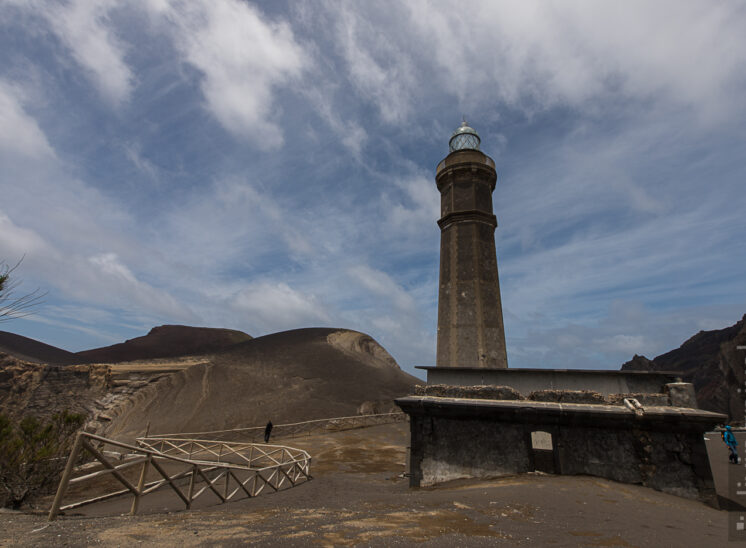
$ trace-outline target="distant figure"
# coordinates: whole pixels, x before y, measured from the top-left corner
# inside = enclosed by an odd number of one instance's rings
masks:
[[[273,426],[271,420],[267,423],[267,424],[265,428],[264,435],[264,439],[265,443],[268,443],[271,433]]]
[[[722,439],[729,449],[730,452],[729,457],[729,461],[734,464],[738,464],[739,460],[738,454],[736,448],[738,444],[733,433],[730,425],[727,425],[723,434]]]

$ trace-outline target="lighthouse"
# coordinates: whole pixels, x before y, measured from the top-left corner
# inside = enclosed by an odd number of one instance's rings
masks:
[[[494,161],[480,150],[480,136],[464,121],[449,139],[449,155],[438,164],[436,171],[436,183],[441,196],[441,217],[438,222],[441,232],[437,343],[436,367],[444,367],[505,369],[508,368],[494,234],[498,221],[493,213],[492,194],[496,185],[497,176]]]

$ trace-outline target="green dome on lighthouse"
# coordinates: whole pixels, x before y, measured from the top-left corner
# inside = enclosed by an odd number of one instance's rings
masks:
[[[449,141],[449,152],[453,152],[459,150],[479,150],[481,140],[480,139],[476,131],[468,125],[466,121],[464,120],[461,125],[452,135]]]

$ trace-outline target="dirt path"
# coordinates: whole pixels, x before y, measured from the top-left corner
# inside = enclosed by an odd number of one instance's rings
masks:
[[[314,457],[312,468],[314,480],[289,490],[227,504],[216,504],[194,511],[179,510],[175,494],[149,506],[143,516],[110,515],[126,511],[128,500],[88,510],[88,515],[68,515],[49,525],[45,517],[15,513],[0,513],[0,546],[129,546],[157,544],[161,546],[362,546],[627,546],[684,547],[723,546],[727,544],[726,513],[692,501],[640,487],[588,477],[525,475],[484,482],[457,482],[431,489],[411,490],[403,476],[409,428],[404,423],[295,439],[286,444],[309,450]]]

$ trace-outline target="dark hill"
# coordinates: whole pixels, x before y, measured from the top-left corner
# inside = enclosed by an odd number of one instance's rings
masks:
[[[736,391],[744,384],[744,352],[736,350],[736,346],[746,346],[746,314],[742,319],[734,325],[720,330],[701,331],[686,341],[678,348],[650,360],[642,356],[636,356],[622,366],[622,370],[680,371],[683,381],[694,383],[699,406],[704,409],[727,414],[731,420],[739,422],[744,421],[744,407],[743,396]]]
[[[57,365],[65,365],[87,363],[86,359],[74,353],[16,334],[4,331],[0,331],[0,353],[4,353],[24,361]]]
[[[167,358],[190,355],[209,354],[252,339],[251,336],[241,331],[227,329],[183,326],[175,325],[165,325],[152,328],[147,335],[110,346],[78,352],[77,356],[91,363],[116,363],[126,361],[160,358]]]
[[[118,438],[142,435],[150,422],[150,433],[189,432],[235,428],[262,425],[270,418],[275,424],[356,414],[361,403],[373,400],[389,400],[409,393],[419,379],[401,371],[392,357],[372,338],[362,333],[343,329],[311,328],[283,332],[256,338],[210,356],[208,363],[196,365],[162,379],[138,393],[138,397],[118,410],[107,434]]]

